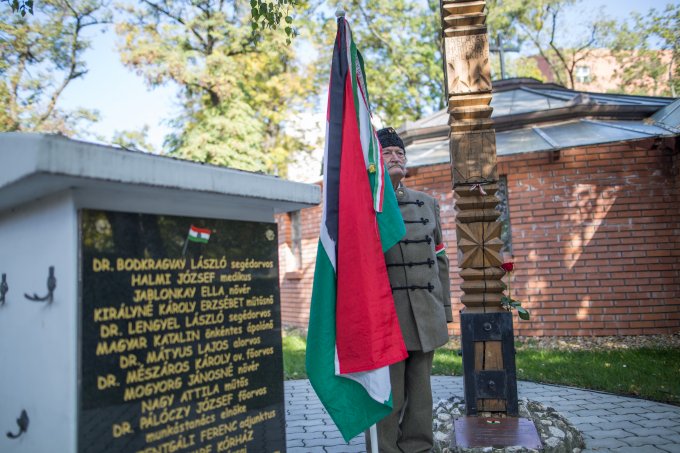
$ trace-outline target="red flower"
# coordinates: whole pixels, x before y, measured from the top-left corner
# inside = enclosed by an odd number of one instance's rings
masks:
[[[514,267],[514,263],[512,262],[506,262],[501,265],[501,268],[505,270],[506,272],[510,272],[513,271]]]

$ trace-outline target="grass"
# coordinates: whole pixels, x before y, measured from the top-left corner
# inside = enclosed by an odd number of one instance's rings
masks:
[[[305,358],[306,340],[301,335],[295,334],[284,334],[283,339],[283,351],[284,373],[284,380],[302,379],[306,379]]]
[[[590,351],[544,350],[525,347],[517,350],[516,359],[517,378],[520,380],[556,384],[603,391],[621,395],[641,397],[647,399],[680,405],[680,350],[664,348],[655,349],[647,348],[620,350]],[[462,358],[458,355],[457,350],[441,349],[436,352],[433,367],[433,375],[463,375]]]
[[[676,405],[680,405],[680,349],[662,348],[648,348],[605,350],[584,350],[574,351],[555,349],[540,349],[530,344],[525,344],[517,347],[516,362],[517,378],[521,380],[570,386],[603,391],[619,395],[634,396]],[[285,335],[283,339],[284,365],[285,379],[306,379],[305,364],[305,338],[298,333]],[[433,366],[433,375],[463,375],[462,358],[458,354],[458,350],[444,347],[436,351]]]

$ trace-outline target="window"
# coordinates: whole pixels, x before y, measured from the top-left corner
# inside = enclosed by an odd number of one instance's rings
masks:
[[[576,67],[575,74],[576,81],[579,83],[590,83],[591,81],[591,73],[590,68],[591,67],[582,65]]]
[[[510,212],[508,198],[508,192],[507,175],[500,175],[498,183],[498,190],[496,194],[500,202],[496,208],[501,214],[498,220],[502,225],[501,238],[504,244],[501,250],[501,254],[507,254],[512,255],[512,240],[510,216]]]
[[[297,270],[301,269],[302,263],[302,239],[300,215],[300,211],[296,211],[288,213],[290,225],[290,240],[289,244],[291,252],[293,256],[294,263],[293,264],[293,269]]]

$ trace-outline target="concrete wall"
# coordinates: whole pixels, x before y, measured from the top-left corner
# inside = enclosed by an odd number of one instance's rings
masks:
[[[546,152],[499,157],[499,174],[507,176],[515,268],[511,294],[530,310],[532,318],[529,322],[515,319],[515,334],[520,335],[632,335],[676,332],[680,330],[680,191],[677,144],[650,139],[626,143],[563,150],[556,161]],[[283,325],[307,327],[321,207],[302,210],[302,266],[292,273],[288,216],[278,216],[280,246],[282,314]],[[442,208],[442,222],[451,264],[452,290],[455,314],[461,309],[456,247],[454,203],[448,163],[417,168],[405,183],[410,187],[428,192],[438,199]],[[451,326],[451,334],[459,334],[458,319]]]
[[[0,345],[0,425],[3,430],[0,439],[0,452],[53,452],[57,445],[60,451],[75,451],[76,444],[77,414],[78,357],[77,340],[78,336],[77,251],[78,229],[76,212],[71,194],[67,192],[29,204],[0,216],[0,236],[3,242],[0,248],[0,272],[7,274],[8,291],[5,305],[0,308],[0,330],[3,340]],[[52,304],[32,302],[24,298],[24,293],[46,296],[49,266],[54,266],[57,283]],[[3,434],[8,431],[16,434],[19,430],[16,421],[23,409],[29,416],[29,432],[18,439],[10,439]]]

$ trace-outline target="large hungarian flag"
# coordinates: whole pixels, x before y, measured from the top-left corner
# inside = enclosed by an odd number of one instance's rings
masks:
[[[329,93],[324,164],[323,213],[315,272],[307,342],[306,363],[309,380],[346,442],[389,414],[392,407],[389,365],[405,359],[407,354],[396,314],[383,253],[399,241],[405,235],[405,227],[383,161],[375,131],[371,124],[369,106],[362,59],[354,44],[349,26],[344,17],[340,17],[333,55]]]

